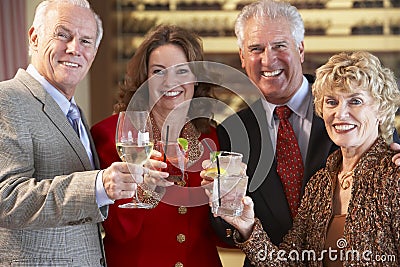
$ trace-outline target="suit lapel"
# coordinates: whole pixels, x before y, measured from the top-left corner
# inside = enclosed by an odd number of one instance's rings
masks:
[[[95,168],[98,169],[100,168],[100,163],[99,158],[97,154],[94,142],[92,137],[90,133],[90,129],[85,117],[83,113],[80,108],[81,118],[89,138],[90,146],[92,153],[92,154],[94,165]]]
[[[254,156],[259,159],[256,168],[252,167],[251,174],[252,178],[249,184],[249,192],[255,191],[251,195],[257,200],[256,203],[261,199],[269,208],[276,219],[281,223],[283,227],[290,227],[291,223],[291,216],[282,184],[276,170],[276,163],[270,136],[268,129],[266,114],[261,101],[257,101],[251,109],[256,116],[248,129],[253,129],[249,131],[248,130],[251,144],[251,152],[258,152]],[[259,126],[259,131],[254,129],[257,129]],[[262,208],[264,205],[260,205]],[[262,149],[257,149],[259,147]]]
[[[252,174],[252,178],[249,184],[249,191],[251,192],[257,189],[263,183],[266,178],[265,174],[269,173],[274,159],[273,147],[271,141],[266,121],[267,121],[266,115],[261,100],[260,100],[250,107],[251,110],[254,115],[253,119],[249,121],[247,129],[248,134],[250,143],[250,150],[252,154],[252,160],[249,161],[252,163],[257,161],[257,165],[250,167]],[[255,161],[254,156],[256,159]]]
[[[92,169],[90,161],[85,149],[78,136],[71,126],[68,120],[61,110],[59,106],[55,101],[37,81],[33,78],[24,70],[20,69],[17,73],[16,77],[28,88],[36,99],[43,104],[43,112],[67,140],[71,145],[72,148],[76,153],[84,168],[88,170]]]

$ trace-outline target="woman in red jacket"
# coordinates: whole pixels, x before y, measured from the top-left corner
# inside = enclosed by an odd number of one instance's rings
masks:
[[[201,179],[199,175],[202,160],[209,158],[210,149],[219,149],[215,128],[208,118],[187,119],[195,116],[191,113],[211,108],[204,103],[192,99],[212,96],[211,87],[203,83],[192,82],[174,85],[173,75],[186,75],[191,71],[188,62],[203,60],[202,42],[198,36],[180,27],[161,25],[150,31],[129,62],[124,84],[121,88],[118,102],[114,107],[115,114],[93,126],[91,130],[101,162],[101,167],[105,168],[119,159],[115,146],[115,131],[118,113],[129,108],[133,97],[136,105],[143,105],[150,110],[155,142],[160,139],[168,119],[170,141],[180,137],[187,139],[189,144],[188,157],[189,161],[184,181],[167,188],[163,198],[154,209],[120,209],[118,205],[131,200],[119,201],[109,207],[108,219],[104,222],[105,235],[104,242],[108,266],[175,266],[206,267],[222,266],[216,247],[216,239],[209,221],[208,199],[200,185]],[[161,76],[164,81],[163,86],[153,86]],[[144,94],[138,94],[138,88],[142,93],[143,83],[149,85],[144,89]],[[168,117],[173,112],[173,116]]]

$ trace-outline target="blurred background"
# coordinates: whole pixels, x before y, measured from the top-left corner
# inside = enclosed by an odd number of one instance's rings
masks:
[[[76,99],[85,112],[91,125],[98,122],[111,114],[119,84],[123,79],[127,62],[143,39],[144,34],[152,27],[161,23],[176,24],[195,31],[202,37],[207,60],[223,63],[242,71],[238,54],[238,48],[234,34],[234,21],[241,8],[252,0],[88,0],[103,20],[104,36],[92,68],[86,80],[82,82],[77,92]],[[330,56],[341,51],[366,50],[378,56],[384,64],[395,72],[396,77],[400,77],[400,0],[292,0],[288,1],[298,8],[303,18],[306,28],[304,73],[314,74],[315,69],[327,61]],[[19,67],[26,68],[29,61],[27,50],[27,30],[32,23],[35,7],[41,0],[0,0],[0,30],[3,36],[0,42],[0,80],[12,78]],[[235,110],[242,109],[245,105],[240,98],[221,88],[217,90],[217,96]],[[223,77],[227,80],[234,81],[236,77]],[[246,87],[241,93],[246,97]]]

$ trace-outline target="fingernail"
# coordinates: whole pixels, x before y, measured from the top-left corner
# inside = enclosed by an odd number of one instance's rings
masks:
[[[161,162],[161,168],[167,168],[167,163],[163,162]]]
[[[159,151],[155,150],[153,150],[153,152],[155,155],[153,156],[159,157],[163,156],[162,155]]]

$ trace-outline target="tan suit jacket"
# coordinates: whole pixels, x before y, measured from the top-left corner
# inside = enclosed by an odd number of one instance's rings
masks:
[[[20,69],[14,78],[0,83],[0,266],[100,266],[105,264],[102,242],[98,224],[107,216],[108,208],[99,209],[96,202],[95,187],[95,179],[98,171],[93,170],[84,147],[58,105],[39,83],[24,70]],[[100,166],[90,137],[96,167]],[[84,126],[88,129],[87,123],[83,117]]]

